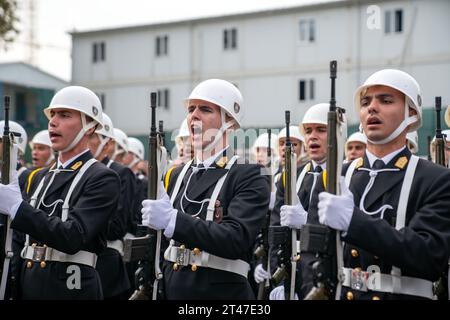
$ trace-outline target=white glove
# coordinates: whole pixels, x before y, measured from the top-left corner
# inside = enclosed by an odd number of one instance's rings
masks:
[[[307,213],[302,206],[299,200],[298,200],[296,205],[288,206],[290,205],[283,205],[280,209],[280,222],[281,226],[287,226],[294,229],[300,229],[307,221]]]
[[[354,206],[354,200],[352,192],[346,186],[344,178],[340,176],[341,195],[337,196],[326,192],[322,192],[319,194],[318,213],[320,223],[324,224],[336,230],[347,232],[353,214]]]
[[[285,300],[284,286],[278,286],[271,291],[269,296],[269,300]],[[297,293],[295,293],[294,298],[295,300],[299,300]]]
[[[0,213],[7,215],[14,219],[15,216],[19,207],[22,202],[22,198],[20,189],[18,179],[17,171],[13,171],[10,183],[8,185],[0,184]]]
[[[155,230],[161,230],[167,228],[171,220],[175,220],[177,212],[177,210],[173,208],[169,198],[164,188],[160,188],[160,199],[156,200],[145,200],[141,203],[143,207],[141,211],[142,215],[142,224],[147,226]]]
[[[255,269],[254,272],[254,278],[257,284],[258,284],[266,280],[266,279],[270,279],[270,276],[268,272],[263,268],[262,264],[258,264]]]
[[[270,196],[269,209],[269,210],[273,210],[275,204],[276,198],[276,192],[274,191],[272,191]]]

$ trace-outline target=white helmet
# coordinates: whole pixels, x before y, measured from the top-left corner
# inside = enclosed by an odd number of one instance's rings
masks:
[[[267,132],[265,132],[258,136],[254,143],[252,147],[253,151],[256,152],[256,148],[262,147],[264,148],[268,148],[269,146],[269,136]],[[273,134],[271,134],[270,145],[271,143],[271,149],[273,150],[277,150],[278,141],[277,140],[277,136]]]
[[[79,111],[81,115],[82,128],[78,134],[68,147],[60,151],[66,152],[74,148],[79,142],[87,131],[97,125],[97,129],[101,129],[102,125],[102,106],[100,101],[96,94],[85,87],[77,86],[70,86],[62,89],[57,92],[52,99],[49,106],[43,111],[49,120],[51,119],[51,110],[59,108],[74,110]],[[92,122],[88,123],[85,116],[88,116],[94,120]]]
[[[237,87],[228,81],[217,79],[209,79],[198,84],[193,90],[187,99],[186,103],[188,104],[190,99],[198,99],[210,102],[215,104],[228,113],[236,122],[239,128],[241,127],[243,114],[242,113],[243,97]],[[222,111],[222,127],[225,123],[225,118]]]
[[[96,130],[96,133],[100,134],[107,137],[114,139],[115,138],[114,133],[114,127],[111,119],[107,114],[103,113],[102,116],[102,121],[103,125],[101,129],[100,130]]]
[[[30,148],[33,148],[33,145],[36,144],[41,144],[47,146],[51,148],[52,146],[48,130],[43,130],[35,134],[32,140],[29,144]]]
[[[310,107],[305,113],[302,121],[299,126],[301,134],[305,136],[304,124],[320,124],[327,125],[328,123],[328,114],[330,107],[331,106],[327,103],[320,103]]]
[[[445,121],[448,127],[450,127],[450,105],[448,105],[445,115]]]
[[[130,137],[128,138],[128,142],[129,150],[127,151],[134,153],[139,159],[140,160],[144,160],[145,158],[145,150],[144,145],[141,141],[136,138],[132,137]]]
[[[114,138],[117,144],[126,152],[130,151],[129,150],[128,140],[128,136],[121,130],[117,128],[113,128],[114,136]]]
[[[304,138],[302,134],[301,134],[298,126],[290,126],[289,128],[289,132],[290,138],[295,138],[299,140],[304,143]],[[278,140],[279,140],[286,137],[286,127],[279,132],[278,136]]]
[[[108,116],[104,113],[103,112],[102,117],[103,127],[99,130],[95,131],[99,138],[100,142],[100,143],[97,148],[94,155],[94,158],[98,158],[102,152],[109,141],[114,140],[114,129],[112,121],[109,116]]]
[[[98,126],[98,130],[102,125],[102,106],[100,101],[96,94],[87,88],[79,86],[70,86],[62,89],[57,92],[52,99],[49,106],[43,111],[49,120],[51,119],[50,110],[57,108],[61,108],[75,110],[93,119]]]
[[[189,137],[190,135],[190,133],[187,122],[187,119],[184,119],[180,127],[177,135],[176,138]]]
[[[361,107],[360,102],[361,95],[365,93],[366,89],[372,86],[381,85],[390,87],[399,91],[405,95],[405,119],[395,131],[388,137],[380,141],[370,141],[375,144],[384,144],[393,140],[410,124],[409,132],[415,131],[422,126],[422,110],[421,106],[422,102],[420,86],[412,76],[405,72],[394,69],[385,69],[374,73],[366,80],[364,84],[357,89],[354,96],[354,102],[358,113]],[[417,115],[409,116],[409,108],[413,108],[417,111]]]
[[[346,144],[350,142],[360,142],[366,145],[367,145],[367,138],[363,133],[359,132],[355,132],[347,139]]]
[[[415,154],[417,153],[419,148],[418,135],[417,131],[412,131],[414,132],[408,132],[406,136],[407,142],[409,142],[411,146],[410,150],[411,152],[411,153]]]
[[[20,136],[15,138],[18,148],[22,153],[23,154],[25,154],[28,138],[27,134],[25,130],[21,125],[16,122],[12,121],[9,121],[10,132],[15,132],[20,134]],[[0,121],[0,138],[3,134],[4,130],[4,120]]]

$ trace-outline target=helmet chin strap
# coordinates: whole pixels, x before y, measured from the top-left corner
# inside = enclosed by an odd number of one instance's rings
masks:
[[[405,96],[405,117],[401,124],[386,138],[378,141],[376,141],[370,140],[367,136],[367,140],[373,144],[378,145],[380,145],[385,144],[390,142],[396,138],[410,125],[414,123],[419,120],[418,116],[417,115],[411,116],[407,115],[409,114],[409,98]]]
[[[202,151],[207,152],[213,149],[220,142],[221,138],[225,131],[234,125],[234,120],[227,122],[225,122],[225,113],[222,108],[220,108],[221,116],[221,126],[218,130],[212,142],[207,145]]]
[[[89,123],[87,123],[85,114],[83,113],[81,113],[82,128],[79,132],[75,138],[70,144],[68,147],[60,151],[60,152],[64,153],[69,151],[73,149],[81,140],[87,131],[92,128],[95,127],[96,123],[97,122],[93,121]]]
[[[50,164],[54,159],[55,158],[53,153],[51,151],[51,153],[49,157],[44,166],[46,167],[50,165]]]
[[[128,165],[128,168],[132,169],[138,162],[139,164],[140,159],[136,156],[134,156],[134,158],[132,162]]]
[[[100,141],[100,143],[94,155],[94,158],[97,158],[101,153],[106,145],[110,140],[110,138],[109,137],[105,137],[100,134],[97,134],[98,137]]]

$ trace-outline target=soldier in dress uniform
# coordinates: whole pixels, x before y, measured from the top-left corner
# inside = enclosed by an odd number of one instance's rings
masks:
[[[31,171],[25,166],[23,158],[24,158],[26,152],[26,148],[28,139],[28,136],[24,128],[18,123],[13,121],[9,121],[10,131],[20,134],[15,138],[17,142],[18,152],[17,172],[19,181],[19,185],[22,191],[24,189],[29,175]],[[3,134],[4,128],[4,119],[0,123],[0,160],[2,156],[2,139],[1,135]],[[1,172],[0,177],[1,179]]]
[[[34,169],[43,168],[52,165],[55,158],[54,153],[51,147],[51,143],[49,134],[48,130],[42,130],[35,135],[32,140],[29,144],[32,151],[32,164]]]
[[[163,191],[160,200],[145,200],[143,204],[142,217],[143,223],[156,230],[164,230],[164,235],[171,240],[164,253],[163,272],[163,288],[166,299],[255,299],[254,295],[247,279],[255,238],[262,225],[269,204],[270,190],[270,177],[261,174],[261,165],[237,163],[228,141],[231,131],[241,126],[243,101],[240,91],[230,82],[217,79],[209,79],[197,85],[186,101],[188,113],[188,126],[191,132],[195,153],[194,159],[183,166],[176,167],[168,172],[164,178],[168,195]]]
[[[106,232],[107,224],[117,207],[117,195],[120,191],[120,182],[117,174],[94,159],[88,148],[88,138],[97,128],[101,128],[102,106],[96,95],[85,87],[71,86],[62,89],[55,94],[49,106],[44,111],[49,120],[49,132],[53,150],[60,152],[57,165],[31,174],[25,192],[27,201],[23,201],[16,176],[8,185],[0,184],[0,213],[8,215],[12,218],[11,227],[28,235],[22,251],[22,258],[26,260],[22,266],[20,284],[23,299],[101,299],[103,295],[99,276],[95,268],[97,256],[106,247]]]
[[[406,133],[420,128],[422,120],[421,94],[419,85],[413,77],[401,70],[385,69],[372,74],[355,93],[355,103],[363,129],[368,141],[364,157],[355,160],[344,170],[346,178],[341,180],[342,195],[337,196],[324,192],[319,195],[319,214],[321,222],[341,232],[345,243],[342,272],[344,277],[341,299],[433,299],[433,283],[447,270],[450,252],[450,170],[412,155],[406,146]]]
[[[128,137],[126,133],[121,130],[117,128],[114,128],[115,146],[114,152],[111,158],[111,160],[112,160],[120,164],[124,165],[123,160],[123,158],[127,155],[128,151]]]
[[[367,143],[367,139],[363,133],[359,132],[355,132],[346,140],[344,151],[345,149],[345,158],[344,162],[346,163],[363,156],[366,148]]]
[[[297,182],[296,187],[299,200],[297,205],[284,205],[284,179],[280,179],[277,190],[277,200],[272,215],[272,221],[273,225],[281,225],[296,229],[300,229],[305,224],[318,224],[317,205],[319,192],[324,191],[324,180],[323,171],[326,170],[327,150],[327,116],[329,109],[329,104],[325,103],[321,103],[312,106],[307,110],[299,126],[300,132],[305,138],[306,151],[309,157],[310,161],[297,169]],[[312,265],[317,260],[314,253],[310,253],[302,252],[300,262],[297,267],[296,286],[296,291],[300,299],[304,298],[313,286],[313,278]],[[274,300],[284,300],[284,288],[280,286],[272,290],[270,298]]]
[[[284,127],[279,133],[277,137],[277,143],[279,159],[279,165],[278,169],[273,176],[274,189],[271,193],[270,209],[272,210],[270,217],[270,225],[279,225],[279,213],[280,207],[284,202],[283,195],[277,191],[280,186],[280,178],[282,175],[282,171],[285,165],[286,130]],[[304,138],[300,131],[298,126],[289,126],[290,140],[297,158],[297,175],[300,174],[302,166],[307,155],[304,150]],[[254,276],[255,282],[258,284],[266,279],[270,278],[270,274],[273,273],[276,263],[274,259],[269,270],[264,269],[261,263],[255,266]],[[273,211],[276,207],[276,212],[274,216]]]
[[[133,229],[135,212],[133,211],[136,188],[136,180],[132,171],[128,168],[111,160],[115,147],[113,124],[109,116],[103,113],[103,128],[95,132],[89,139],[89,148],[95,158],[109,168],[116,172],[120,179],[121,185],[117,210],[108,223],[107,236],[107,248],[98,255],[96,267],[101,279],[104,299],[125,299],[129,298],[130,283],[125,265],[122,258],[123,254],[123,238],[125,234]]]

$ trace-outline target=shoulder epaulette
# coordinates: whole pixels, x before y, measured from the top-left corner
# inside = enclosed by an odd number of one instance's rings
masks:
[[[37,173],[43,169],[45,168],[39,168],[34,170],[30,173],[30,174],[28,178],[26,193],[28,194],[31,186],[32,180],[33,178],[36,174]]]

